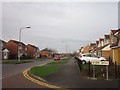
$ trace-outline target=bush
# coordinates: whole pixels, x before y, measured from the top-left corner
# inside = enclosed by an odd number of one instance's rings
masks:
[[[22,59],[32,59],[32,56],[31,55],[27,55],[23,54],[21,58]]]

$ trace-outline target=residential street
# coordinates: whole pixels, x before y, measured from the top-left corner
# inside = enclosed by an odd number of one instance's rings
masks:
[[[48,84],[52,84],[60,87],[73,89],[76,88],[106,88],[110,89],[111,88],[118,88],[118,81],[116,80],[112,80],[114,81],[110,80],[106,81],[107,80],[92,80],[84,77],[80,75],[80,73],[75,60],[73,59],[71,60],[69,60],[67,64],[63,64],[62,70],[61,68],[57,73],[56,73],[46,76],[45,79],[50,83]],[[52,58],[51,60],[39,61],[28,63],[20,64],[16,65],[8,64],[9,68],[7,70],[7,65],[3,65],[3,70],[5,70],[3,74],[4,74],[4,77],[2,81],[3,85],[2,84],[3,88],[48,88],[43,86],[42,86],[35,83],[26,79],[23,75],[22,72],[23,70],[29,68],[33,66],[38,65],[49,62],[53,61]]]

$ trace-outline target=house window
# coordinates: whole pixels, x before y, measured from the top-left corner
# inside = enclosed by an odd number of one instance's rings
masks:
[[[22,47],[20,46],[17,47],[19,48],[17,49],[22,50]]]
[[[112,41],[111,39],[112,43],[114,43],[114,36],[112,35],[111,37]]]
[[[26,46],[25,50],[27,51],[28,49]]]
[[[1,43],[1,47],[3,47],[3,43]]]

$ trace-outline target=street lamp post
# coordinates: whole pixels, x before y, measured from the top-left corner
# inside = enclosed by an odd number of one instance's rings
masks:
[[[27,29],[32,27],[21,27],[20,29],[19,36],[19,40],[18,53],[18,61],[20,61],[21,53],[21,48],[22,50],[21,45],[21,30],[23,29]]]

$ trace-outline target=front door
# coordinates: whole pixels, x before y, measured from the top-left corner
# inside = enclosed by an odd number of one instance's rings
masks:
[[[8,59],[8,55],[7,52],[4,52],[4,59]]]

